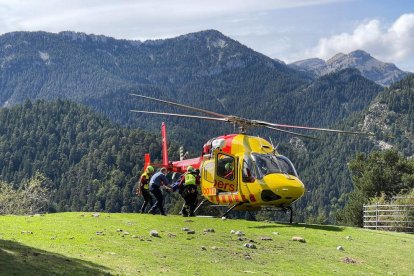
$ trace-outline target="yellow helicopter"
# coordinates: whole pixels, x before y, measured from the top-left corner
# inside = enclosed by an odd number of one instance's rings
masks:
[[[129,94],[136,97],[184,108],[209,115],[209,117],[192,115],[134,110],[130,112],[151,114],[227,122],[239,126],[240,133],[220,136],[209,140],[203,147],[202,155],[195,158],[176,161],[168,161],[167,146],[166,125],[162,123],[162,146],[163,160],[162,164],[151,164],[149,153],[145,155],[145,162],[144,169],[150,165],[166,167],[170,172],[184,173],[189,165],[200,170],[201,184],[201,193],[204,199],[198,206],[195,211],[203,204],[208,201],[215,205],[224,206],[228,208],[223,217],[227,216],[232,210],[249,211],[256,211],[264,209],[269,209],[281,211],[290,211],[290,223],[292,223],[293,211],[291,205],[305,193],[305,186],[299,178],[294,166],[288,158],[278,153],[275,147],[265,139],[245,134],[246,128],[257,127],[262,127],[287,133],[298,136],[314,139],[314,137],[290,131],[282,128],[311,130],[338,133],[364,135],[372,135],[368,133],[347,131],[323,128],[278,124],[226,115],[173,102],[136,94]]]

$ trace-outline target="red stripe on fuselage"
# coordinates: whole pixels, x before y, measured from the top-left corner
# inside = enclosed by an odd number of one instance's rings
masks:
[[[233,201],[232,195],[228,195],[228,199],[229,203],[232,203]]]
[[[231,148],[233,139],[239,134],[230,134],[232,135],[227,135],[222,137],[224,140],[225,138],[226,143],[222,150],[227,153],[231,153]]]
[[[250,194],[250,200],[251,202],[255,202],[256,200],[254,195],[252,194]]]

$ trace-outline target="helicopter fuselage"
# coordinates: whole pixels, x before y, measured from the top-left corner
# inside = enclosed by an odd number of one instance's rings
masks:
[[[256,210],[266,207],[277,207],[284,208],[289,206],[303,195],[305,189],[303,184],[299,178],[293,165],[287,158],[277,153],[276,149],[267,141],[263,138],[250,136],[243,134],[232,134],[215,138],[211,140],[204,145],[202,161],[200,165],[202,195],[213,204],[224,205],[233,205],[239,203],[234,210]],[[232,168],[232,172],[227,172],[225,168],[226,164],[231,164]]]

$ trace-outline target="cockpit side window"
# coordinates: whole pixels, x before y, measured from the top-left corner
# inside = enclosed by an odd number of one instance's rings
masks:
[[[256,174],[254,169],[253,162],[249,156],[245,154],[244,158],[242,172],[242,178],[243,182],[247,182],[250,183],[254,182],[256,178]]]
[[[217,175],[219,176],[230,180],[234,180],[234,177],[235,161],[233,157],[220,153],[218,154]]]

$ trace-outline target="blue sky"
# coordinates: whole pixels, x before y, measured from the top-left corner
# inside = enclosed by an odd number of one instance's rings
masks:
[[[209,29],[215,29],[257,51],[274,58],[289,62],[312,57],[318,57],[326,60],[339,52],[347,53],[357,49],[365,50],[380,60],[394,63],[402,69],[414,72],[414,1],[410,0],[251,0],[84,0],[59,1],[51,0],[0,0],[0,34],[15,31],[39,31],[58,32],[67,30],[134,40],[160,39],[173,37],[184,34]]]

